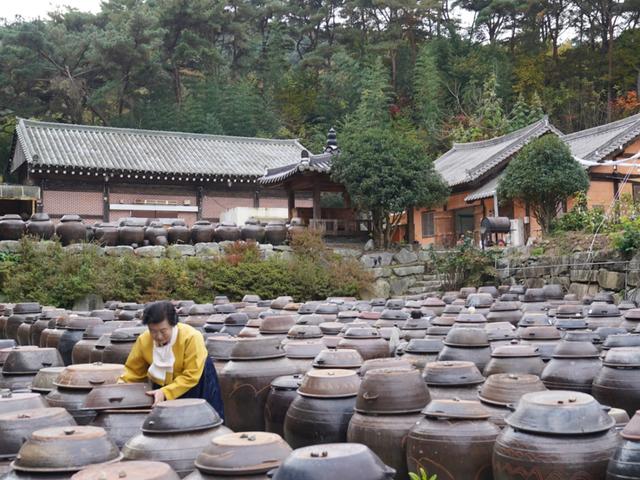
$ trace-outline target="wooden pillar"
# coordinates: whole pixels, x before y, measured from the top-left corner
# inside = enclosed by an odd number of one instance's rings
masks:
[[[293,215],[295,207],[295,192],[290,188],[287,189],[288,203],[288,218],[290,221],[293,217]]]
[[[414,207],[407,207],[407,230],[406,239],[409,244],[412,244],[415,240],[415,221],[414,214],[415,216],[415,211]]]
[[[204,190],[202,186],[198,186],[196,190],[196,194],[197,214],[197,220],[202,220],[203,212],[203,206]]]
[[[46,188],[46,183],[47,185],[46,179],[41,179],[40,184],[40,199],[37,201],[36,206],[36,212],[40,213],[44,212],[44,192]]]
[[[110,216],[110,190],[108,181],[108,177],[105,177],[103,184],[103,222],[109,222]]]
[[[253,197],[253,208],[260,208],[260,192],[259,187],[256,187]]]
[[[318,186],[314,186],[313,193],[313,220],[317,220],[321,219],[321,205],[320,198],[321,200],[320,190]]]

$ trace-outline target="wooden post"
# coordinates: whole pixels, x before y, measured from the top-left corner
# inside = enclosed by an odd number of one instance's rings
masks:
[[[295,208],[295,192],[290,188],[287,189],[288,201],[288,218],[290,221],[293,217],[293,213]]]
[[[256,187],[253,197],[253,208],[260,208],[260,192],[259,187]]]
[[[413,244],[415,237],[415,220],[414,216],[415,212],[414,207],[408,207],[406,215],[407,215],[407,232],[406,239],[409,244]]]
[[[202,220],[203,210],[203,204],[204,190],[202,186],[198,186],[196,190],[196,194],[197,214],[197,221]]]
[[[108,181],[108,177],[105,177],[103,184],[103,222],[109,222],[110,216],[110,190]]]
[[[313,220],[317,220],[321,219],[321,215],[320,190],[317,186],[314,186],[313,193]]]

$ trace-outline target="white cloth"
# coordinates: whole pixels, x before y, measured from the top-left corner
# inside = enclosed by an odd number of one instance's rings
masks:
[[[161,381],[163,384],[166,380],[166,373],[172,373],[175,361],[175,357],[173,351],[173,347],[177,340],[178,332],[177,326],[172,327],[172,333],[170,341],[166,345],[160,346],[154,342],[153,353],[153,361],[147,372],[154,378]]]

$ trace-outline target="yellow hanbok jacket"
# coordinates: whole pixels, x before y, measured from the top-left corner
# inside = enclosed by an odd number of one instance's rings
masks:
[[[173,373],[167,373],[165,379],[152,378],[147,371],[153,361],[153,340],[148,330],[139,336],[130,353],[126,362],[125,370],[120,380],[128,383],[143,382],[148,378],[155,383],[162,386],[162,390],[167,400],[172,400],[180,397],[197,385],[202,375],[208,354],[202,334],[191,326],[179,322],[177,325],[178,333],[173,349],[175,360]]]

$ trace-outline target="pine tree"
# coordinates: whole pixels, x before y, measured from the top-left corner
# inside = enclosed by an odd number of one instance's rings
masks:
[[[426,44],[420,51],[416,63],[414,78],[414,102],[416,119],[419,126],[424,127],[429,133],[433,134],[439,127],[442,119],[442,101],[443,95],[442,82],[438,68],[436,64],[436,57],[430,45]]]

